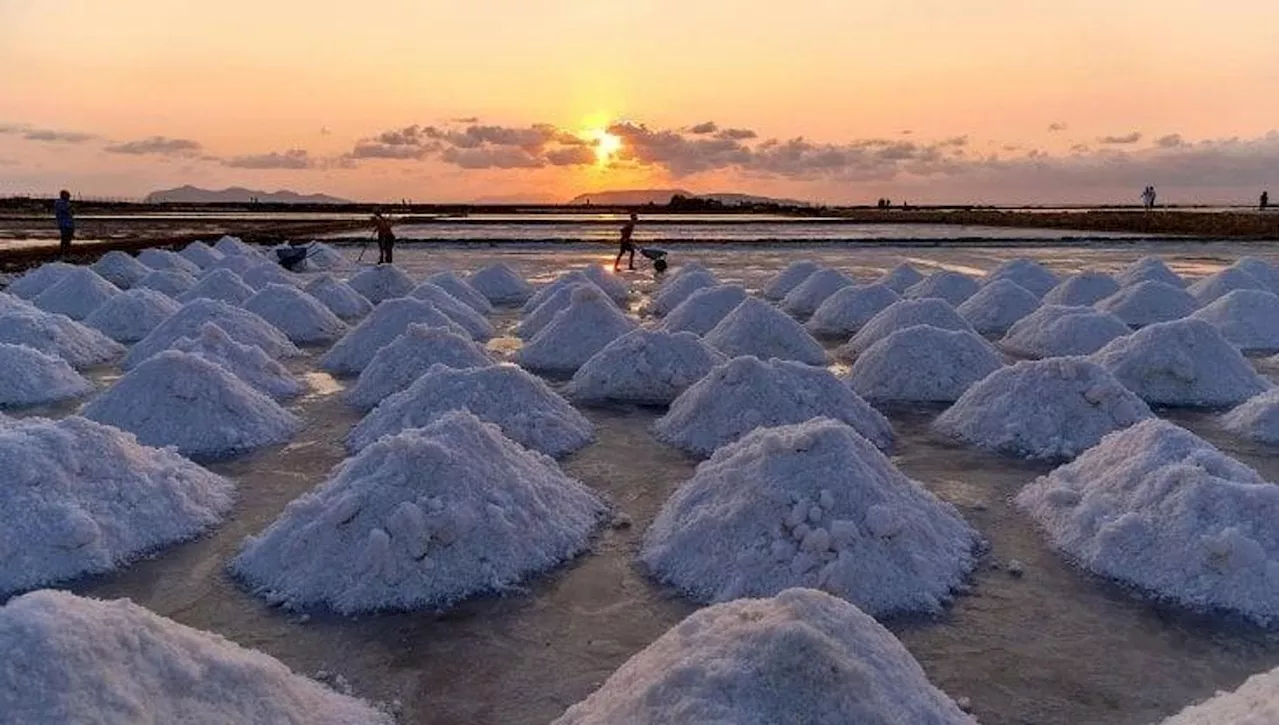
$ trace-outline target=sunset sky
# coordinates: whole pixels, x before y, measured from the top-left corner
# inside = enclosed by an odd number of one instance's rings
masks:
[[[45,194],[66,186],[79,194],[132,197],[183,184],[324,192],[360,200],[563,200],[582,192],[611,188],[683,187],[695,192],[738,191],[844,203],[870,203],[882,196],[919,203],[1135,202],[1148,182],[1169,202],[1252,202],[1264,187],[1277,192],[1280,17],[1275,0],[1129,0],[1012,0],[856,2],[852,0],[585,0],[349,1],[0,0],[0,194]]]

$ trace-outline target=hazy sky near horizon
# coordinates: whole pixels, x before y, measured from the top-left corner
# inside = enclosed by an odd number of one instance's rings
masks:
[[[0,193],[45,193],[65,186],[90,195],[134,196],[180,184],[322,191],[359,199],[469,200],[479,198],[561,199],[597,189],[677,186],[696,191],[742,191],[864,203],[883,196],[920,202],[1134,202],[1142,185],[1156,184],[1166,201],[1248,201],[1277,181],[1280,13],[1274,0],[1073,1],[997,0],[855,3],[850,0],[521,0],[310,2],[279,0],[188,2],[177,0],[0,0],[0,177]]]

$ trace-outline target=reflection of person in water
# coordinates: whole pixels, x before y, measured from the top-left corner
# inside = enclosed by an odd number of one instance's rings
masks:
[[[619,266],[623,256],[629,254],[628,267],[629,270],[634,270],[635,247],[632,241],[632,235],[634,231],[637,220],[637,214],[632,212],[628,221],[622,228],[620,232],[620,248],[616,258],[615,258],[614,271],[619,271]]]
[[[395,237],[389,220],[383,216],[380,210],[375,210],[372,219],[376,231],[379,251],[379,264],[393,264],[393,249],[395,241]]]

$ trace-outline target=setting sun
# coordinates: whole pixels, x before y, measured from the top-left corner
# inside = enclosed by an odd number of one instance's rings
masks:
[[[597,164],[603,165],[609,161],[622,147],[622,140],[617,136],[609,133],[603,130],[596,130],[589,133],[595,141],[595,152]]]

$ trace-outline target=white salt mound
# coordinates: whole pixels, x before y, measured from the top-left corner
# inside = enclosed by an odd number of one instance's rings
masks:
[[[1131,330],[1123,321],[1111,314],[1099,311],[1091,307],[1052,305],[1046,304],[1014,324],[1000,342],[1000,346],[1011,353],[1024,357],[1041,358],[1091,354],[1115,339],[1130,334]]]
[[[667,405],[692,384],[703,377],[715,366],[725,362],[724,356],[704,343],[698,336],[688,332],[677,333],[636,329],[614,340],[593,356],[578,369],[565,391],[570,399],[581,402],[619,401],[650,405]]]
[[[218,635],[186,627],[124,599],[105,601],[80,597],[66,592],[43,590],[15,598],[0,610],[0,642],[7,654],[7,667],[0,671],[0,692],[5,694],[7,721],[27,725],[54,725],[64,723],[94,723],[98,725],[136,725],[140,723],[182,723],[186,725],[278,725],[283,722],[316,725],[392,725],[393,719],[363,702],[295,674],[276,659],[255,650],[246,649]]]
[[[1262,288],[1276,295],[1280,291],[1280,270],[1275,266],[1261,259],[1254,257],[1245,257],[1236,261],[1232,266],[1247,273],[1264,285]]]
[[[840,288],[820,304],[805,326],[814,335],[826,338],[847,338],[856,332],[880,311],[900,300],[899,294],[885,284],[875,283],[868,285],[853,285]]]
[[[247,538],[230,567],[262,596],[294,607],[325,606],[342,613],[389,609],[442,608],[479,593],[510,590],[528,576],[550,569],[587,549],[589,535],[600,525],[607,507],[588,487],[566,476],[552,459],[527,449],[465,411],[454,411],[425,426],[382,439],[335,468],[331,478],[289,504],[279,518],[259,536]]]
[[[1066,278],[1042,297],[1042,304],[1047,305],[1082,306],[1091,305],[1119,291],[1121,285],[1112,277],[1104,273],[1087,271]]]
[[[1181,288],[1186,286],[1186,282],[1169,268],[1160,258],[1147,256],[1140,259],[1127,266],[1115,275],[1115,279],[1122,287],[1134,285],[1146,281],[1157,281]]]
[[[972,327],[958,314],[954,308],[941,299],[927,298],[911,300],[904,299],[890,305],[872,317],[839,351],[840,356],[852,358],[895,331],[918,325],[929,325],[940,329],[973,331]]]
[[[882,284],[900,295],[913,285],[923,280],[925,276],[907,263],[901,263],[877,279],[875,283]]]
[[[518,306],[523,304],[533,295],[534,289],[521,275],[504,263],[498,262],[476,271],[466,279],[469,284],[488,299],[491,304],[502,306]]]
[[[648,307],[650,313],[657,316],[665,316],[685,300],[694,292],[717,285],[718,281],[714,275],[704,269],[694,269],[669,278],[654,295]]]
[[[295,397],[303,392],[307,387],[282,365],[257,347],[238,343],[213,321],[201,325],[197,336],[181,338],[173,343],[171,349],[194,354],[220,366],[257,390],[277,400]]]
[[[288,441],[300,426],[300,421],[270,398],[256,390],[226,369],[200,356],[175,350],[165,350],[138,365],[107,390],[88,403],[82,411],[85,417],[134,433],[142,444],[157,446],[175,446],[182,455],[208,457],[223,456],[263,446]]]
[[[293,285],[269,284],[242,305],[245,310],[258,315],[284,332],[291,341],[297,344],[324,344],[337,339],[347,332],[347,325],[318,300]]]
[[[1072,458],[1096,444],[1107,434],[1153,416],[1147,405],[1101,367],[1082,358],[1062,357],[1036,361],[1024,361],[998,370],[972,386],[947,410],[934,421],[935,428],[949,435],[997,452],[1029,458],[1047,459]]]
[[[225,255],[202,241],[197,240],[189,244],[179,252],[180,256],[202,269],[209,267],[225,257]]]
[[[339,250],[333,246],[322,242],[312,241],[307,246],[307,255],[304,268],[308,271],[337,271],[352,268],[352,262]]]
[[[1149,326],[1128,336],[1114,340],[1089,357],[1149,404],[1177,406],[1234,406],[1270,387],[1233,344],[1227,341],[1214,326],[1200,319],[1186,319]]]
[[[1036,261],[1025,258],[1014,258],[1003,262],[985,276],[982,283],[987,285],[1003,279],[1014,283],[1036,296],[1041,298],[1059,283],[1058,277]]]
[[[765,359],[775,358],[796,361],[811,365],[825,365],[827,358],[825,349],[797,322],[778,309],[757,298],[749,297],[731,311],[704,336],[705,341],[729,357],[749,355]]]
[[[0,291],[0,313],[16,310],[31,312],[39,312],[39,309],[26,300],[20,298],[16,296]]]
[[[841,288],[850,287],[855,284],[854,280],[844,273],[834,269],[824,268],[816,271],[789,292],[780,302],[780,307],[789,314],[798,318],[806,318],[812,315],[825,300]]]
[[[262,255],[258,247],[246,243],[237,237],[229,236],[223,236],[214,244],[214,249],[227,256],[244,256],[252,258],[262,259]]]
[[[362,318],[372,311],[373,305],[365,298],[344,282],[327,275],[321,275],[306,285],[303,289],[324,304],[339,318],[349,322]]]
[[[40,351],[26,345],[0,343],[0,370],[5,371],[0,377],[0,407],[21,407],[45,404],[82,396],[92,391],[94,387],[63,359]]]
[[[403,391],[388,397],[354,427],[347,438],[348,449],[353,452],[363,449],[382,437],[396,434],[405,429],[426,426],[452,410],[467,410],[481,419],[500,427],[504,435],[522,445],[550,456],[559,457],[576,451],[594,440],[594,429],[590,422],[538,378],[515,366],[503,365],[458,369],[436,364]]]
[[[1147,281],[1124,287],[1114,294],[1096,303],[1095,308],[1114,315],[1132,327],[1137,327],[1179,319],[1190,315],[1198,306],[1194,298],[1184,290],[1162,282]]]
[[[0,343],[21,344],[61,358],[77,369],[81,369],[111,362],[124,354],[124,347],[98,331],[61,315],[46,313],[33,308],[24,310],[15,306],[7,311],[0,311]]]
[[[627,317],[598,289],[579,287],[571,292],[570,303],[516,353],[515,359],[519,364],[530,369],[555,373],[573,373],[589,359],[611,342],[635,328],[635,323]]]
[[[455,273],[450,271],[433,274],[425,280],[442,288],[451,295],[471,307],[482,315],[487,315],[493,312],[493,307],[486,298]]]
[[[404,390],[435,365],[440,364],[453,368],[485,367],[495,363],[485,351],[468,338],[446,329],[411,323],[402,334],[380,349],[360,374],[356,383],[346,394],[347,401],[361,410],[369,410],[389,396]]]
[[[590,284],[598,287],[594,281],[580,270],[571,270],[538,289],[521,308],[522,314],[527,316],[540,307],[563,288],[572,286],[576,284]]]
[[[238,276],[246,273],[264,263],[264,259],[255,253],[251,255],[237,254],[228,254],[223,258],[204,270],[203,274],[207,275],[218,269],[225,269],[234,272]]]
[[[938,298],[943,300],[953,307],[958,306],[978,291],[981,287],[976,280],[960,273],[947,270],[941,270],[930,275],[907,289],[902,295],[906,299],[917,299]]]
[[[1252,289],[1270,292],[1269,286],[1258,278],[1238,267],[1233,266],[1224,269],[1209,277],[1197,281],[1186,290],[1195,301],[1194,307],[1205,306],[1232,291],[1244,289]]]
[[[129,369],[168,347],[175,341],[183,337],[195,337],[204,323],[212,321],[238,342],[259,347],[271,357],[277,359],[301,354],[297,347],[275,326],[253,313],[222,301],[206,299],[198,299],[187,303],[166,319],[133,347],[122,363],[123,369]]]
[[[766,283],[761,293],[765,299],[774,300],[782,300],[788,293],[820,268],[818,264],[809,260],[800,260],[791,263]]]
[[[590,280],[604,291],[607,296],[619,305],[623,305],[627,302],[629,295],[629,285],[624,279],[613,273],[610,268],[600,265],[589,265],[581,270]]]
[[[467,336],[466,330],[460,327],[430,303],[414,298],[394,298],[377,305],[373,311],[336,343],[318,362],[321,368],[337,375],[357,375],[367,366],[381,348],[396,340],[412,323],[420,323],[432,327],[443,327]]]
[[[853,389],[866,400],[893,402],[954,402],[972,385],[1004,365],[1003,358],[987,341],[970,331],[945,330],[925,325],[921,325],[899,330],[880,340],[862,353],[851,368],[848,380]]]
[[[442,288],[430,282],[423,282],[412,291],[410,296],[432,303],[441,312],[467,331],[473,339],[482,342],[491,339],[495,333],[493,326],[479,313],[447,292]]]
[[[79,268],[75,265],[62,262],[48,262],[28,271],[13,281],[5,288],[8,293],[29,301],[38,295],[51,285],[62,279],[64,275]]]
[[[178,270],[193,276],[199,275],[201,266],[172,251],[160,249],[149,248],[141,251],[138,255],[138,261],[154,270]]]
[[[99,275],[121,289],[129,289],[153,270],[140,262],[134,257],[125,252],[113,249],[105,254],[90,266]]]
[[[186,272],[176,269],[162,269],[153,271],[134,284],[135,288],[146,288],[155,290],[174,298],[191,289],[197,284],[197,279]]]
[[[140,445],[133,435],[75,415],[55,421],[41,418],[0,421],[0,459],[6,472],[6,485],[0,488],[0,559],[0,595],[45,586],[86,574],[110,571],[166,545],[189,539],[217,524],[232,505],[235,484],[183,458],[173,450]],[[11,698],[19,694],[0,685],[0,692]],[[6,647],[6,666],[17,655]]]
[[[585,280],[564,285],[553,284],[555,291],[548,296],[544,297],[542,302],[536,308],[525,314],[514,332],[518,337],[525,340],[531,339],[551,322],[559,312],[569,307],[575,290],[580,288],[600,291],[593,283]]]
[[[1278,407],[1277,388],[1272,387],[1243,403],[1222,416],[1220,421],[1224,428],[1244,438],[1261,443],[1275,445],[1280,441],[1280,411]]]
[[[192,288],[178,296],[177,300],[184,303],[197,299],[209,299],[220,300],[237,306],[242,304],[256,293],[255,288],[248,285],[234,271],[224,268],[215,268],[203,275]]]
[[[798,423],[817,417],[827,417],[846,423],[878,447],[887,450],[894,436],[889,421],[828,370],[789,361],[777,360],[762,361],[753,357],[738,357],[718,366],[688,388],[672,402],[668,413],[654,423],[655,434],[662,441],[703,457],[757,428]]]
[[[980,334],[1004,334],[1012,325],[1030,314],[1040,306],[1040,301],[1036,295],[1007,278],[993,280],[986,284],[976,293],[956,308],[957,313]]]
[[[32,299],[32,304],[49,313],[63,314],[76,320],[82,320],[104,303],[120,293],[120,289],[100,276],[89,267],[77,267]]]
[[[1118,580],[1157,597],[1200,610],[1231,610],[1262,624],[1273,623],[1277,616],[1277,499],[1275,485],[1265,481],[1253,469],[1228,457],[1199,437],[1165,420],[1152,419],[1111,434],[1077,459],[1024,487],[1014,500],[1045,530],[1051,545],[1088,571]]]
[[[852,723],[914,723],[934,725],[973,725],[976,721],[928,681],[926,673],[894,635],[850,603],[810,589],[789,589],[770,599],[743,599],[708,607],[695,612],[621,666],[597,691],[565,712],[553,725],[680,725],[792,723],[811,725],[848,725]]]
[[[712,330],[727,315],[749,297],[744,289],[737,285],[717,285],[695,291],[666,315],[661,326],[669,332],[689,332],[699,335],[704,335]]]
[[[240,274],[242,281],[247,285],[256,290],[261,290],[272,284],[276,284],[299,287],[302,282],[298,276],[285,270],[279,265],[267,262],[255,265]]]
[[[1280,346],[1280,302],[1276,295],[1262,290],[1239,289],[1228,293],[1190,315],[1195,319],[1201,319],[1215,326],[1228,341],[1247,352],[1275,352]]]
[[[1220,692],[1215,696],[1203,702],[1189,706],[1180,712],[1162,721],[1159,725],[1274,725],[1280,717],[1280,704],[1277,697],[1280,692],[1280,669],[1273,669],[1268,672],[1257,674],[1249,678],[1237,690],[1230,692]]]
[[[398,267],[390,264],[380,264],[363,270],[346,281],[351,287],[375,305],[385,300],[409,295],[416,285],[412,278]]]

